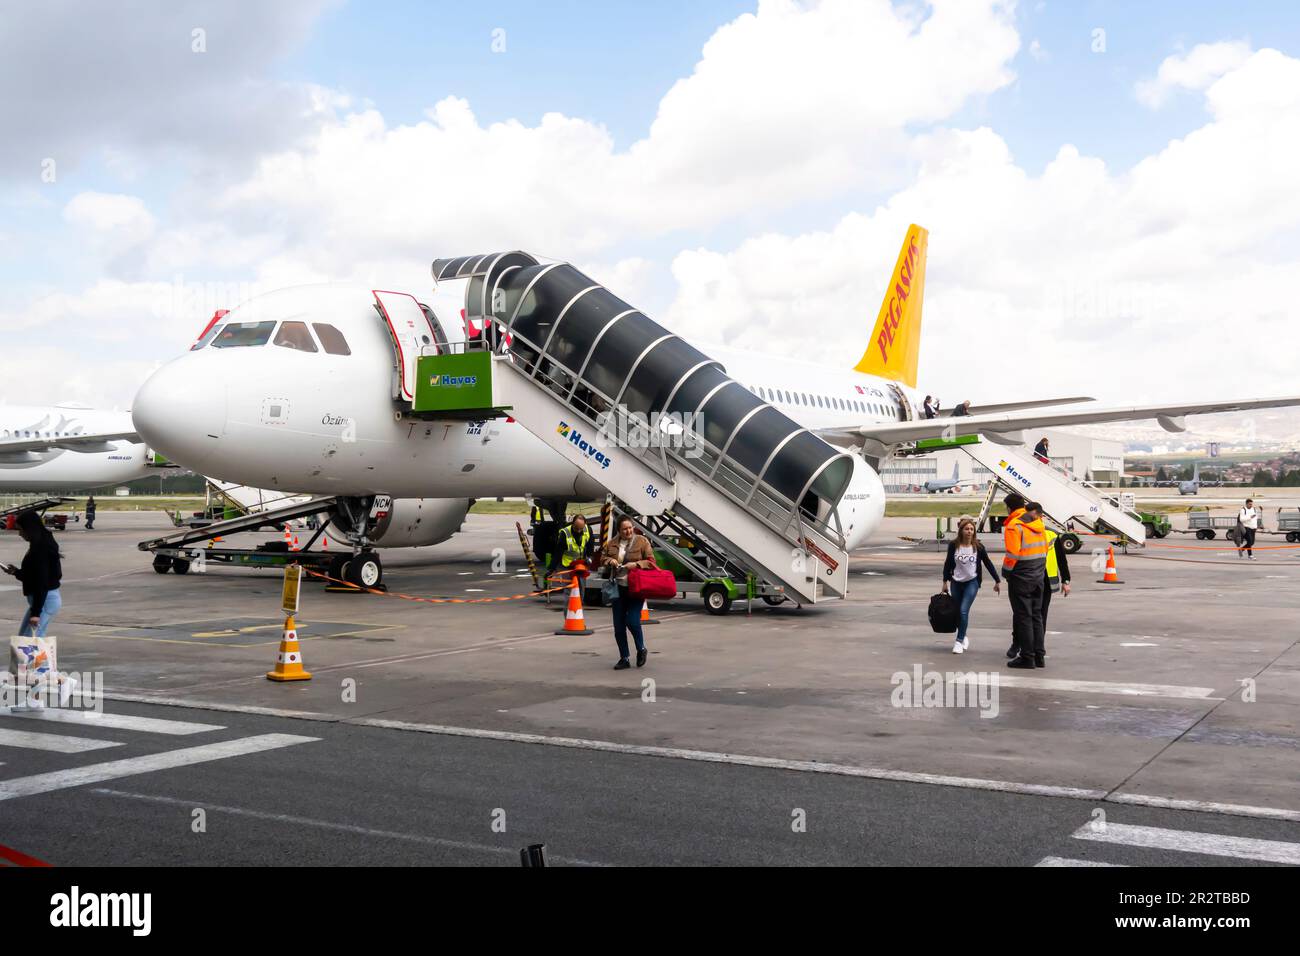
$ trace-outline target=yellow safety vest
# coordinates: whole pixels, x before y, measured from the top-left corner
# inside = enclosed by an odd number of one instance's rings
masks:
[[[1046,558],[1046,572],[1050,592],[1056,592],[1060,590],[1061,581],[1058,562],[1054,543],[1058,536],[1056,532],[1047,529],[1046,534],[1047,549]]]
[[[565,549],[561,561],[561,566],[565,568],[571,567],[572,563],[585,555],[586,548],[591,536],[590,529],[584,527],[580,540],[574,537],[572,526],[566,526],[561,533],[562,539]]]

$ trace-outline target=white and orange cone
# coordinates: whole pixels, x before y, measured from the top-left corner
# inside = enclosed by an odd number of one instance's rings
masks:
[[[284,542],[287,547],[292,545],[292,535],[289,524],[287,522],[284,526]]]
[[[292,540],[290,550],[296,552],[300,550],[299,539],[296,534],[292,536]]]
[[[1125,583],[1118,576],[1113,545],[1108,548],[1107,561],[1103,578],[1098,581],[1098,583],[1111,584],[1120,584]]]
[[[280,682],[310,680],[312,676],[305,668],[293,617],[289,616],[286,620],[284,632],[279,647],[275,668],[266,674],[269,680]]]
[[[572,575],[563,627],[553,632],[558,635],[590,635],[595,632],[586,627],[582,601],[581,576],[575,571]]]
[[[651,619],[648,606],[648,601],[643,599],[641,611],[640,622],[643,626],[661,623],[656,619]]]

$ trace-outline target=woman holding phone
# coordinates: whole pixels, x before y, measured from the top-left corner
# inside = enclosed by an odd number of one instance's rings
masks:
[[[20,566],[5,565],[3,570],[21,581],[23,594],[29,601],[17,635],[45,637],[50,621],[58,614],[62,603],[60,590],[61,578],[61,561],[57,542],[36,511],[26,511],[19,515],[16,522],[20,535],[29,544]]]

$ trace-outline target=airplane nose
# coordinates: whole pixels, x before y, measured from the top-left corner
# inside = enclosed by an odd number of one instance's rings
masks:
[[[175,462],[198,472],[217,453],[226,423],[226,390],[215,376],[205,376],[190,360],[199,356],[188,356],[173,361],[154,372],[137,393],[131,412],[135,428],[150,447]]]

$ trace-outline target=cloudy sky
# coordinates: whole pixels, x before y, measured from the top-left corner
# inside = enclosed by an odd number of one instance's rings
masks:
[[[437,2],[290,0],[236,2],[0,0],[0,323],[11,364],[0,400],[127,406],[149,370],[185,348],[214,311],[256,291],[327,278],[423,292],[432,258],[516,247],[573,261],[636,305],[697,340],[851,366],[862,352],[907,223],[931,229],[921,385],[953,401],[1084,393],[1120,402],[1300,393],[1300,12],[1287,4],[1194,2],[759,0]],[[1014,387],[995,370],[1009,352],[1018,360]]]

